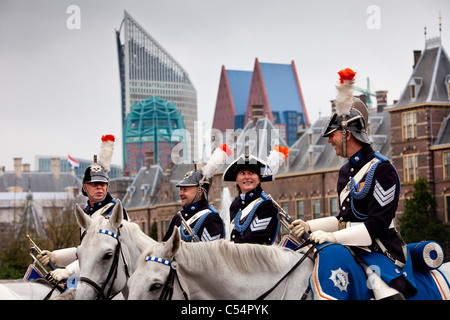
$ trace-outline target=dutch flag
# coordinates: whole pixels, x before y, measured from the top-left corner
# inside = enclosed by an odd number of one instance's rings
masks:
[[[69,155],[68,156],[68,162],[69,166],[70,166],[76,169],[79,167],[79,162],[74,159]]]

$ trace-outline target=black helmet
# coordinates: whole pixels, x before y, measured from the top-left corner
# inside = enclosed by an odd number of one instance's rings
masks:
[[[327,137],[331,133],[337,130],[349,130],[358,141],[365,144],[370,144],[366,128],[367,128],[368,114],[367,108],[363,102],[359,98],[354,98],[353,106],[352,107],[347,115],[338,115],[338,113],[334,113],[331,117],[327,127],[323,133],[323,137]]]
[[[192,170],[186,173],[183,179],[179,181],[176,185],[176,187],[187,187],[194,186],[198,187],[198,192],[196,197],[194,198],[193,203],[197,202],[199,197],[201,193],[201,191],[203,191],[204,197],[207,201],[208,198],[208,194],[211,183],[211,179],[206,179],[203,174],[202,171]]]
[[[85,171],[85,172],[82,177],[82,182],[83,184],[88,183],[99,182],[103,182],[109,184],[109,178],[107,173],[103,167],[99,164],[97,162],[97,157],[98,156],[94,155],[94,161]],[[83,196],[88,196],[83,186],[82,191]]]

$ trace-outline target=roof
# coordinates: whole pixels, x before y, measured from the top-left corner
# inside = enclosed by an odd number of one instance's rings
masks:
[[[450,60],[441,43],[440,38],[434,38],[426,40],[426,46],[410,77],[400,98],[396,104],[391,109],[413,105],[428,103],[449,103],[449,98],[446,82],[450,73]],[[416,85],[416,98],[412,100],[410,93],[410,85]]]
[[[450,113],[448,116],[443,119],[442,123],[435,141],[434,146],[449,145],[450,145]]]
[[[272,112],[279,112],[281,117],[282,123],[287,123],[287,119],[284,119],[283,112],[286,111],[295,111],[304,115],[304,107],[300,98],[300,94],[297,86],[297,82],[292,65],[288,64],[260,63],[261,70],[263,77],[266,90]]]
[[[226,71],[228,80],[235,108],[236,115],[243,115],[246,111],[252,77],[252,71],[227,70]]]
[[[279,175],[286,174],[304,172],[311,172],[323,170],[334,169],[338,170],[347,160],[341,157],[337,157],[333,146],[328,143],[328,139],[321,136],[330,119],[324,117],[319,119],[309,127],[303,135],[290,147],[289,159],[289,166],[280,169]],[[370,133],[369,138],[374,150],[379,152],[389,158],[391,158],[390,129],[391,129],[390,120],[390,113],[386,111],[378,112],[374,109],[369,111],[369,119]]]
[[[158,193],[161,180],[163,177],[163,172],[161,166],[157,164],[158,165],[153,165],[148,169],[142,166],[137,175],[130,186],[128,187],[125,195],[122,202],[127,209],[133,208],[150,207],[154,202]]]
[[[148,141],[152,141],[156,138],[159,141],[169,141],[173,131],[185,128],[184,122],[180,112],[174,103],[168,101],[155,96],[151,96],[144,100],[143,100],[138,103],[134,103],[129,114],[127,116],[124,130],[125,142]]]
[[[233,154],[235,159],[245,152],[246,143],[245,140],[248,139],[249,149],[249,155],[253,155],[264,161],[266,161],[272,147],[278,143],[281,147],[287,147],[286,143],[279,135],[279,131],[270,121],[267,117],[257,119],[256,126],[253,125],[253,120],[250,120],[246,125],[238,137],[233,147]]]
[[[20,187],[25,192],[29,190],[34,193],[37,192],[62,192],[69,188],[76,187],[81,191],[81,180],[75,176],[69,173],[65,173],[61,172],[59,178],[56,178],[52,173],[36,172],[22,172],[20,177],[13,172],[6,172],[2,175],[0,175],[0,192],[7,192],[9,188]]]

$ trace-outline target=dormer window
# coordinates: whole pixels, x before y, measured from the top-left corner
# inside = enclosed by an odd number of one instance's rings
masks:
[[[422,78],[420,77],[413,77],[410,82],[409,84],[410,90],[410,96],[411,100],[415,100],[417,97],[420,91],[422,84]]]
[[[448,95],[448,99],[450,99],[450,75],[447,75],[445,79],[445,83],[447,90]]]

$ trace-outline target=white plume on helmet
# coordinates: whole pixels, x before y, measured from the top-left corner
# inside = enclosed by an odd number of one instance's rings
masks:
[[[353,86],[355,82],[354,77],[356,73],[348,68],[337,72],[340,76],[340,82],[336,86],[337,92],[335,100],[336,110],[337,115],[340,116],[345,115],[349,115],[354,102],[353,93]]]
[[[206,165],[202,168],[202,172],[204,177],[206,180],[211,178],[214,173],[215,172],[224,164],[227,158],[231,155],[232,152],[225,143],[222,145],[218,146],[213,152],[211,156]]]
[[[113,153],[114,149],[114,145],[115,139],[114,135],[106,135],[102,136],[102,142],[99,155],[98,158],[98,162],[103,168],[105,172],[109,172],[110,170],[110,166]]]
[[[287,159],[289,151],[289,148],[287,147],[284,148],[278,145],[277,144],[274,149],[270,151],[267,161],[267,163],[264,169],[263,176],[272,176],[276,175],[279,169],[286,159]]]

